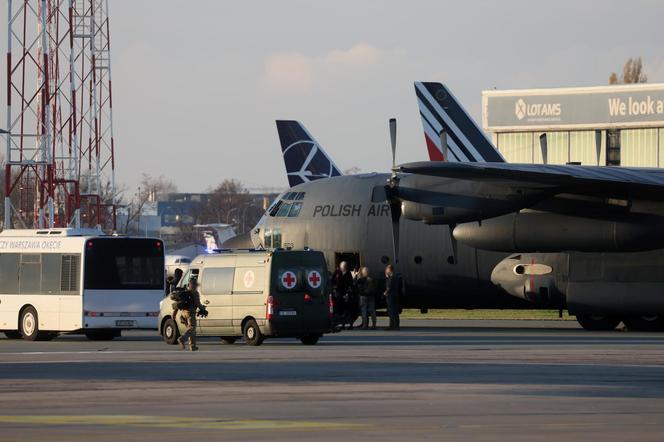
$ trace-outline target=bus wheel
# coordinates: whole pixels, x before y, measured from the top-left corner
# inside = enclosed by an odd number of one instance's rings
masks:
[[[632,331],[638,331],[653,332],[660,331],[664,330],[664,317],[657,315],[653,315],[651,316],[637,316],[627,317],[623,319],[623,321],[627,328]]]
[[[264,337],[259,328],[255,320],[252,319],[247,322],[244,328],[244,338],[247,345],[258,346],[262,344]]]
[[[221,337],[221,341],[224,345],[225,344],[231,345],[235,343],[237,339],[236,337],[226,336],[225,337]]]
[[[576,318],[579,324],[585,329],[591,331],[610,331],[615,329],[621,321],[620,319],[613,317],[609,316],[595,315],[576,315]]]
[[[116,337],[122,336],[120,330],[116,330],[110,329],[112,330],[103,330],[91,331],[85,332],[86,338],[93,341],[107,341],[112,340]]]
[[[170,345],[174,345],[178,343],[177,341],[180,335],[177,325],[173,319],[169,317],[165,322],[163,326],[163,337],[165,342]]]
[[[319,341],[320,337],[319,335],[312,335],[308,336],[303,336],[299,338],[303,345],[315,345]]]
[[[34,307],[30,306],[22,311],[19,322],[19,331],[23,339],[31,341],[36,341],[44,338],[46,336],[42,333],[40,333],[38,325],[38,316],[37,312]]]
[[[4,331],[5,336],[9,339],[21,339],[22,337],[21,333],[17,330],[7,330],[9,331]]]

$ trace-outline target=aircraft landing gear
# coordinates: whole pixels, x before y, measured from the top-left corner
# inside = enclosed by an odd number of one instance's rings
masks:
[[[641,316],[632,316],[624,318],[623,321],[627,328],[631,331],[640,331],[649,332],[664,331],[664,318],[660,315],[651,315],[649,316],[643,315]]]
[[[620,324],[621,320],[617,318],[611,316],[597,315],[587,315],[576,315],[576,318],[579,324],[585,329],[591,331],[609,331],[614,330]]]

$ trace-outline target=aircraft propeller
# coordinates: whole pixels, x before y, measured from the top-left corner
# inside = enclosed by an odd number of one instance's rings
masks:
[[[396,167],[396,141],[397,123],[395,118],[390,118],[389,123],[390,137],[392,153],[392,173],[385,188],[386,201],[389,205],[391,217],[394,260],[395,266],[398,262],[399,252],[399,242],[401,207],[401,201],[398,197],[398,170]]]
[[[456,238],[454,236],[453,231],[457,224],[448,224],[448,232],[451,246],[452,250],[452,262],[449,264],[457,264],[457,252],[458,246]],[[439,134],[439,138],[441,147],[443,154],[444,161],[450,161],[448,156],[449,152],[447,140],[447,135],[446,130],[442,129]]]
[[[548,164],[548,158],[547,137],[546,133],[542,133],[539,138],[540,143],[540,147],[543,161],[543,164]]]

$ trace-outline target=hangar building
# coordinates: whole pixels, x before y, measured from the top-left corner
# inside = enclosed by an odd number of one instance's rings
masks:
[[[482,115],[483,127],[507,161],[517,163],[543,163],[540,135],[546,133],[548,164],[580,163],[586,165],[607,165],[645,167],[664,167],[664,84],[617,85],[592,87],[514,90],[490,90],[482,92]]]

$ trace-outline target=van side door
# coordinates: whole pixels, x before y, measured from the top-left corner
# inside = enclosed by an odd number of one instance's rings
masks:
[[[199,278],[199,289],[201,302],[206,308],[209,315],[205,318],[199,318],[199,324],[201,335],[222,336],[230,336],[233,334],[232,330],[233,298],[232,293],[235,270],[233,267],[204,267]]]
[[[259,326],[265,325],[267,297],[265,265],[259,266],[242,266],[236,268],[234,285],[233,290],[233,327],[236,334],[241,334],[241,324],[244,318],[248,317],[252,317],[258,322]]]

